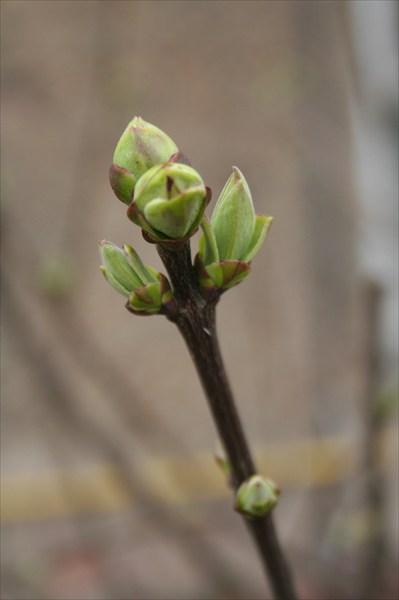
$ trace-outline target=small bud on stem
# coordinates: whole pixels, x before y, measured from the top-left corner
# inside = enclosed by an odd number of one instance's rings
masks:
[[[280,492],[278,488],[274,482],[259,475],[254,475],[246,481],[242,483],[237,491],[236,496],[235,509],[249,518],[258,518],[266,515],[276,506]]]

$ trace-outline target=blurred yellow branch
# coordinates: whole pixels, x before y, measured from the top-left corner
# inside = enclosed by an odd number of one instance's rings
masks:
[[[130,508],[132,501],[123,484],[123,473],[115,466],[105,463],[85,466],[80,469],[62,470],[3,476],[1,491],[1,520],[3,524],[65,517],[75,515],[113,512]],[[356,469],[359,462],[360,443],[358,439],[349,435],[335,435],[316,439],[311,438],[290,442],[268,444],[256,447],[255,451],[262,473],[275,479],[282,488],[303,488],[335,485],[343,482],[351,476],[356,476]],[[148,458],[142,465],[143,472],[152,474],[147,481],[156,481],[156,486],[151,490],[157,500],[172,505],[185,505],[195,501],[206,501],[229,497],[229,491],[225,481],[219,470],[211,467],[212,457],[207,453],[200,453],[187,458],[176,456]],[[398,429],[394,426],[389,426],[380,435],[380,469],[390,472],[395,461]]]

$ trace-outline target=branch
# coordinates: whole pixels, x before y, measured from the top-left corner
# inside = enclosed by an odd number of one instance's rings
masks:
[[[200,292],[192,263],[189,242],[179,251],[173,250],[161,245],[157,246],[158,252],[168,272],[177,304],[177,312],[168,318],[176,324],[186,343],[196,368],[208,401],[211,412],[228,457],[232,474],[232,484],[235,490],[246,480],[257,472],[255,467],[234,401],[220,351],[217,337],[215,317],[216,301],[207,301]],[[265,570],[269,577],[276,598],[280,600],[293,600],[297,598],[290,572],[278,541],[271,512],[264,517],[253,519],[243,518],[255,541]]]

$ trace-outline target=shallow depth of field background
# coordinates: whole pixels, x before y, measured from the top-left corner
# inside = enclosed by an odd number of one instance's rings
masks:
[[[265,597],[263,574],[245,527],[232,509],[229,491],[213,460],[216,434],[201,388],[177,330],[162,317],[136,318],[123,309],[124,300],[105,283],[99,271],[98,240],[131,243],[150,265],[161,267],[154,248],[145,242],[108,185],[108,170],[116,141],[134,114],[163,128],[189,157],[217,197],[234,164],[244,172],[252,191],[257,213],[274,215],[276,221],[248,279],[223,297],[217,312],[221,344],[239,408],[261,471],[279,482],[283,495],[274,515],[304,600],[397,598],[397,433],[395,400],[397,392],[397,3],[387,1],[331,2],[20,1],[2,0],[2,273],[3,277],[2,582],[4,600],[258,599]]]

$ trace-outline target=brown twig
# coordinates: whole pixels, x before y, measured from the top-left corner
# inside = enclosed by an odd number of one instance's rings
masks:
[[[158,252],[169,274],[177,307],[176,313],[168,316],[177,326],[185,341],[195,365],[207,398],[218,432],[227,454],[232,472],[232,483],[235,489],[244,481],[257,472],[236,408],[220,352],[217,336],[215,318],[216,300],[206,300],[200,290],[192,263],[189,242],[181,250],[177,251],[158,244]],[[275,530],[271,513],[264,517],[251,520],[244,519],[256,543],[265,570],[269,578],[276,598],[282,600],[295,600],[297,597],[289,569],[279,544]]]

